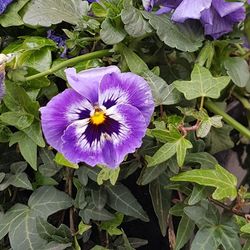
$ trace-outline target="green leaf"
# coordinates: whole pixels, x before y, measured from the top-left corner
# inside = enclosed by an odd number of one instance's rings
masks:
[[[178,175],[171,178],[172,181],[183,181],[194,182],[198,184],[208,186],[215,187],[216,189],[213,194],[212,197],[217,200],[221,200],[225,198],[235,199],[237,195],[237,178],[232,174],[219,165],[215,165],[215,169],[196,169],[181,173]]]
[[[37,146],[24,132],[20,131],[14,133],[11,138],[10,141],[10,146],[14,144],[14,143],[18,143],[20,151],[23,157],[30,165],[34,170],[37,170]]]
[[[184,214],[182,217],[178,226],[177,234],[176,237],[176,241],[175,250],[180,250],[188,241],[192,236],[194,228],[195,228],[195,224],[194,223],[189,217]]]
[[[146,185],[153,181],[154,180],[159,176],[164,173],[169,166],[168,161],[163,163],[162,163],[151,168],[152,167],[144,167],[142,171],[141,172],[139,179],[137,180],[137,184],[142,185]]]
[[[207,187],[198,185],[199,184],[195,184],[193,189],[190,198],[189,196],[188,205],[194,205],[207,197],[208,192],[207,191]]]
[[[210,168],[214,168],[214,166],[218,163],[216,159],[210,154],[206,152],[199,152],[197,153],[189,153],[186,157],[185,162],[188,163],[199,163],[201,166],[201,168],[206,168],[206,169]]]
[[[4,225],[3,234],[6,234],[9,230],[9,237],[12,249],[22,250],[25,249],[30,250],[43,249],[47,242],[39,236],[36,227],[36,218],[39,216],[45,219],[50,215],[62,209],[65,209],[71,206],[72,204],[71,198],[66,194],[52,187],[48,187],[44,186],[36,190],[30,197],[28,203],[29,207],[19,204],[17,204],[13,207],[5,214],[3,219]]]
[[[118,167],[114,169],[111,169],[104,166],[101,166],[101,170],[98,174],[97,177],[97,181],[98,185],[102,185],[104,182],[105,181],[109,180],[112,185],[116,185],[115,184],[119,176],[120,168]]]
[[[106,191],[102,188],[101,187],[98,191],[92,190],[91,189],[91,194],[92,200],[96,208],[100,210],[103,209],[107,201],[107,195]]]
[[[211,127],[220,128],[223,126],[222,121],[222,116],[216,115],[212,117],[208,117],[202,120],[200,125],[196,133],[198,137],[203,138],[207,136],[211,129]]]
[[[122,44],[117,44],[119,45],[115,45],[120,54],[121,53],[125,60],[128,67],[129,67],[130,71],[136,74],[140,74],[139,75],[146,71],[149,71],[147,64],[134,52],[129,48]]]
[[[108,18],[107,18],[102,22],[100,34],[102,40],[107,44],[111,45],[116,44],[120,42],[125,38],[126,34],[127,33],[123,30],[122,26],[118,26],[112,19]]]
[[[40,157],[42,160],[43,164],[39,166],[39,169],[40,173],[46,177],[50,177],[55,175],[61,168],[62,167],[58,166],[54,160],[54,154],[52,150],[49,150],[45,148],[41,148],[39,152]]]
[[[62,224],[57,228],[47,222],[47,220],[41,217],[37,216],[36,219],[36,228],[38,233],[41,238],[47,240],[45,241],[50,241],[54,240],[60,243],[64,243],[71,242],[72,238],[70,229],[66,226],[67,225]]]
[[[9,231],[10,226],[20,219],[21,218],[22,218],[27,211],[28,209],[28,207],[22,204],[17,203],[5,213],[2,219],[1,217],[0,226],[0,239],[2,239]]]
[[[187,149],[193,148],[191,142],[184,138],[178,130],[173,126],[172,126],[167,130],[163,130],[155,129],[157,130],[152,130],[152,133],[156,135],[162,142],[169,141],[162,146],[152,157],[146,155],[146,159],[148,163],[148,167],[151,167],[159,164],[164,162],[169,159],[176,153],[177,155],[177,162],[179,166],[183,166],[185,158]]]
[[[72,200],[67,194],[63,192],[58,190],[51,186],[44,186],[34,191],[32,195],[30,197],[28,203],[29,206],[35,213],[43,218],[47,218],[50,215],[56,212],[69,207],[72,206]]]
[[[17,112],[9,111],[11,112],[6,112],[0,115],[0,120],[4,123],[8,125],[13,126],[20,130],[22,130],[30,126],[32,123],[34,119],[34,116],[28,113],[22,112]]]
[[[163,237],[165,237],[167,232],[167,230],[168,212],[171,204],[170,203],[170,199],[171,195],[170,191],[165,189],[160,183],[160,181],[158,177],[157,179],[150,183],[149,188],[149,190],[154,210],[158,219],[158,221]]]
[[[120,213],[116,213],[115,216],[115,218],[109,221],[102,222],[100,226],[100,227],[102,230],[106,230],[110,236],[117,235],[121,235],[122,233],[122,231],[121,230],[117,228],[123,221],[124,215]]]
[[[32,0],[28,5],[23,17],[23,20],[25,24],[36,26],[38,25],[48,27],[53,24],[57,24],[63,21],[67,22],[71,24],[77,24],[80,20],[82,16],[87,14],[88,8],[88,3],[80,0],[67,0],[69,1],[61,0]]]
[[[66,159],[62,154],[57,152],[56,157],[55,155],[54,161],[58,164],[62,166],[65,166],[70,168],[77,169],[79,168],[78,164],[73,163]]]
[[[248,223],[246,224],[240,228],[240,231],[244,233],[250,234],[250,223]]]
[[[90,225],[85,224],[81,221],[78,226],[78,234],[83,235],[83,233],[87,232],[92,226]]]
[[[36,71],[41,72],[45,71],[50,69],[52,61],[51,49],[49,47],[45,47],[38,50],[32,50],[26,51],[19,56],[18,59],[18,63],[20,66],[24,66],[29,67],[36,70]],[[39,87],[40,83],[38,84],[33,82],[29,82],[29,84],[30,86]],[[45,80],[45,83],[46,85],[50,82]]]
[[[7,126],[0,124],[0,142],[3,143],[7,142],[9,141],[12,134],[12,131]]]
[[[36,144],[40,147],[45,147],[45,142],[42,135],[41,127],[39,122],[36,121],[32,123],[32,125],[24,129],[23,130],[24,133]]]
[[[84,209],[80,210],[79,214],[85,223],[89,224],[89,223],[91,219],[97,221],[106,221],[110,220],[114,218],[114,215],[107,210],[105,209],[98,210],[94,205],[93,203],[89,203]]]
[[[18,173],[14,175],[11,175],[7,181],[10,184],[8,185],[12,185],[16,187],[23,188],[29,190],[33,190],[32,186],[30,182],[26,173]]]
[[[26,112],[35,116],[36,117],[38,117],[39,113],[38,111],[39,107],[39,103],[35,101],[32,100],[24,89],[20,86],[14,83],[9,81],[5,81],[6,89],[6,94],[4,98],[4,102],[8,109],[14,112],[17,111],[21,111]]]
[[[178,141],[177,145],[176,146],[176,152],[177,158],[177,162],[180,167],[183,166],[185,160],[186,154],[187,149],[191,149],[193,147],[191,142],[186,139],[183,137],[181,137]]]
[[[206,227],[201,230],[199,230],[194,239],[191,246],[191,250],[217,250],[219,245],[214,236],[215,230],[217,229],[213,228],[206,228]]]
[[[162,146],[152,157],[148,156],[145,158],[148,163],[147,167],[152,167],[156,165],[160,164],[166,161],[172,157],[176,152],[176,143],[174,143],[170,142],[172,143],[167,143]]]
[[[245,87],[247,84],[250,78],[250,74],[248,64],[243,58],[239,57],[229,57],[224,63],[224,65],[226,69],[228,74],[231,78],[234,83],[239,87]]]
[[[23,25],[23,21],[19,13],[22,8],[30,1],[28,0],[19,0],[16,2],[14,2],[10,5],[5,13],[1,14],[0,18],[0,22],[1,26],[5,27],[14,26],[18,26]]]
[[[188,22],[185,24],[179,24],[173,23],[169,15],[167,14],[157,15],[150,13],[144,11],[143,14],[145,18],[149,20],[149,22],[156,31],[156,32],[159,37],[164,43],[170,47],[180,49],[178,50],[192,52],[198,50],[198,48],[202,46],[202,42],[204,39],[203,33],[201,29],[197,30],[194,26],[191,26]]]
[[[178,80],[174,82],[174,86],[181,92],[182,92],[187,100],[191,100],[200,97],[202,97],[219,98],[221,90],[225,88],[228,84],[230,82],[230,78],[226,76],[217,77],[213,77],[208,69],[207,69],[196,64],[191,74],[191,81],[182,81]]]
[[[139,37],[151,32],[152,32],[152,29],[147,21],[143,18],[142,13],[141,11],[137,9],[132,6],[125,6],[121,13],[121,18],[124,24],[124,28],[129,35],[133,37]]]
[[[206,141],[207,151],[212,154],[218,153],[218,152],[229,149],[234,147],[234,144],[230,136],[231,130],[232,132],[232,127],[226,124],[224,124],[222,128],[212,128],[206,139]]]
[[[143,70],[145,71],[141,74],[145,79],[148,83],[151,89],[154,99],[155,106],[164,105],[172,105],[178,103],[182,100],[182,96],[175,88],[173,84],[168,85],[162,78],[156,75],[152,72],[148,70]]]
[[[112,208],[117,211],[125,214],[126,215],[141,219],[143,221],[148,221],[148,217],[141,206],[134,197],[131,193],[127,187],[121,184],[117,184],[114,186],[106,186],[105,189],[107,190],[108,194],[108,199],[107,204]]]

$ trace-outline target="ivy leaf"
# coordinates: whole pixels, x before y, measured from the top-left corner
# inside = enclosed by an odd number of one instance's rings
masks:
[[[44,186],[36,190],[30,197],[28,202],[28,206],[17,204],[7,212],[4,216],[3,220],[3,224],[2,235],[0,234],[2,236],[9,232],[9,237],[12,248],[18,250],[28,249],[30,250],[43,249],[47,242],[39,236],[36,226],[36,218],[39,216],[46,220],[48,216],[62,209],[66,209],[72,205],[72,200],[68,195],[63,192],[59,191],[53,187],[48,187]]]
[[[202,97],[219,98],[221,90],[225,88],[228,84],[230,82],[230,78],[228,76],[214,77],[211,74],[209,70],[196,64],[191,74],[191,81],[180,81],[178,80],[174,82],[174,86],[181,92],[182,92],[187,100],[191,100],[200,97]]]
[[[215,165],[215,169],[198,169],[192,170],[178,174],[178,175],[171,178],[172,181],[181,181],[194,182],[198,184],[208,186],[215,187],[216,189],[212,195],[213,198],[217,200],[221,200],[225,198],[235,199],[237,195],[237,178],[232,174],[219,165],[217,165],[219,164]]]
[[[56,157],[55,155],[54,161],[58,164],[62,166],[65,166],[70,168],[77,169],[79,168],[79,165],[75,163],[73,163],[66,159],[61,153],[57,152]]]
[[[156,32],[159,37],[164,43],[170,47],[180,49],[178,50],[192,52],[197,50],[198,48],[202,46],[202,42],[204,39],[203,33],[201,29],[197,30],[197,27],[190,25],[190,23],[180,24],[173,23],[169,15],[168,14],[158,15],[152,14],[144,11],[143,14],[145,18],[149,20],[149,22],[156,31]]]
[[[212,154],[214,154],[221,151],[232,148],[234,146],[234,142],[232,140],[230,136],[231,130],[232,132],[232,127],[226,124],[224,124],[222,128],[212,128],[209,134],[207,135],[206,140],[207,151]]]
[[[152,167],[156,165],[160,164],[166,161],[176,154],[177,156],[177,162],[180,167],[184,164],[187,149],[193,148],[192,147],[192,143],[183,137],[179,131],[175,128],[171,127],[169,131],[166,130],[164,134],[164,130],[161,132],[160,137],[161,135],[161,140],[164,141],[164,140],[169,141],[160,148],[152,157],[146,155],[146,159],[148,163],[148,167]],[[156,131],[160,131],[162,130],[158,130]]]
[[[203,138],[207,136],[210,131],[212,127],[219,128],[221,128],[223,126],[222,121],[222,116],[216,115],[212,117],[206,116],[208,117],[202,120],[200,125],[196,132],[197,136],[201,138]]]
[[[23,17],[23,20],[25,24],[36,26],[38,25],[48,27],[52,25],[52,24],[56,24],[60,23],[64,21],[71,24],[77,24],[80,20],[82,16],[87,14],[88,10],[88,4],[86,1],[76,0],[32,0],[28,5]]]
[[[176,144],[176,148],[177,162],[180,167],[183,166],[185,160],[186,154],[186,152],[187,150],[192,148],[193,147],[191,142],[183,137],[181,137]]]
[[[112,169],[102,166],[101,165],[101,170],[98,174],[97,177],[97,181],[98,185],[102,185],[104,181],[105,181],[109,180],[112,185],[116,185],[115,184],[119,176],[120,169],[118,166],[116,169]]]
[[[240,231],[244,233],[250,234],[250,223],[248,223],[246,224],[240,228]]]
[[[230,57],[232,58],[228,58],[224,63],[224,65],[226,69],[228,74],[231,78],[234,83],[239,87],[244,87],[247,85],[248,81],[250,78],[250,74],[248,64],[243,58],[237,57]]]
[[[89,224],[90,220],[92,219],[98,221],[106,221],[110,220],[114,218],[114,215],[104,208],[100,210],[95,207],[93,203],[89,203],[84,209],[80,210],[79,214],[82,218],[85,223]]]
[[[158,219],[158,223],[160,227],[163,237],[165,237],[167,232],[167,226],[168,212],[171,204],[169,203],[171,195],[170,191],[165,189],[160,183],[160,181],[158,177],[157,179],[151,182],[149,186],[149,190],[154,210]]]
[[[125,6],[121,13],[121,18],[124,24],[124,28],[129,35],[133,37],[139,37],[148,33],[152,32],[152,29],[149,24],[143,17],[141,11],[137,9],[132,6]]]
[[[193,233],[194,227],[195,229],[195,225],[194,223],[188,216],[184,214],[182,217],[178,226],[177,234],[176,237],[176,241],[175,250],[180,250],[188,241],[191,237]]]
[[[122,223],[124,216],[124,215],[120,213],[116,213],[115,216],[115,218],[109,221],[102,222],[100,226],[100,227],[102,230],[106,230],[110,236],[117,235],[121,235],[122,233],[122,231],[118,228],[117,227]]]
[[[197,232],[197,233],[194,240],[193,241],[191,246],[191,250],[202,250],[200,249],[209,250],[214,250],[218,249],[219,243],[220,242],[217,242],[214,236],[216,228],[207,228],[205,227]]]
[[[130,191],[127,187],[121,184],[117,184],[114,186],[106,186],[105,189],[107,190],[108,194],[108,199],[107,204],[113,209],[126,215],[135,217],[147,222],[149,220],[147,215],[144,211],[140,204],[137,201]]]

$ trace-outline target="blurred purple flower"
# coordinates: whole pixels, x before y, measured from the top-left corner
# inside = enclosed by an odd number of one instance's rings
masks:
[[[170,8],[174,10],[172,16],[172,20],[181,23],[188,19],[199,19],[201,22],[205,30],[205,34],[212,36],[215,40],[224,34],[228,33],[233,30],[233,25],[245,19],[245,14],[244,3],[238,2],[227,2],[224,0],[182,0],[178,1],[168,0],[156,1],[158,0],[154,0],[150,2],[151,8],[148,8],[149,11],[155,3],[164,7],[165,8]],[[143,2],[145,6],[146,1],[149,4],[148,0],[144,0]],[[160,10],[161,11],[157,13],[165,12]]]
[[[154,109],[154,104],[150,88],[147,83],[143,78],[132,73],[121,73],[119,69],[115,66],[110,66],[91,69],[76,73],[75,68],[69,68],[65,70],[68,81],[72,88],[65,91],[51,99],[47,106],[40,109],[41,113],[42,128],[46,139],[49,144],[64,155],[66,158],[75,163],[84,162],[92,166],[99,164],[105,165],[111,168],[117,167],[123,160],[126,155],[135,151],[141,144]]]
[[[4,12],[8,6],[9,4],[13,2],[13,0],[0,0],[0,14],[4,13]]]
[[[66,57],[67,49],[66,45],[66,41],[67,37],[64,35],[56,35],[54,30],[51,30],[51,29],[47,31],[47,38],[51,39],[52,40],[57,44],[59,48],[63,48],[64,49],[60,56],[61,57]]]
[[[4,84],[5,76],[5,69],[4,65],[0,65],[0,103],[1,101],[2,100],[5,93],[5,88]]]

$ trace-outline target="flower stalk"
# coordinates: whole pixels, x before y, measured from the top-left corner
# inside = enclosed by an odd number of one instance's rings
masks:
[[[59,70],[66,67],[73,66],[79,62],[93,59],[97,58],[101,58],[107,56],[109,56],[113,54],[109,49],[105,49],[107,50],[102,50],[89,53],[72,58],[62,62],[56,65],[48,70],[42,72],[31,76],[26,77],[25,80],[28,81],[34,80],[45,76],[50,75]]]
[[[245,127],[240,123],[234,119],[229,115],[219,108],[215,103],[210,100],[206,100],[205,105],[205,106],[207,109],[215,114],[220,115],[222,116],[224,121],[230,125],[239,132],[243,135],[249,139],[250,139],[250,130]]]

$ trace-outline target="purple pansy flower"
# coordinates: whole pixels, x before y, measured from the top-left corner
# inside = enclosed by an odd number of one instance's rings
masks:
[[[155,0],[150,2],[151,8],[154,4],[158,4],[164,7],[157,12],[160,14],[166,12],[170,9],[174,10],[172,16],[172,20],[181,23],[188,19],[196,19],[200,20],[205,30],[205,34],[211,36],[216,39],[225,34],[233,30],[233,25],[245,19],[245,14],[244,3],[238,2],[227,2],[224,0],[181,0],[177,1],[169,0],[164,0],[160,1]],[[149,4],[148,0],[143,0],[144,7],[147,2]],[[150,8],[146,9],[150,11]]]
[[[50,100],[46,107],[41,108],[41,114],[42,128],[46,139],[49,144],[64,155],[69,160],[75,163],[84,162],[92,166],[98,164],[102,164],[112,168],[117,167],[123,160],[126,155],[135,151],[141,144],[154,109],[154,103],[150,88],[147,83],[143,78],[132,73],[121,73],[118,67],[113,66],[90,69],[76,73],[75,68],[69,68],[65,70],[68,81],[72,88],[64,91]]]

